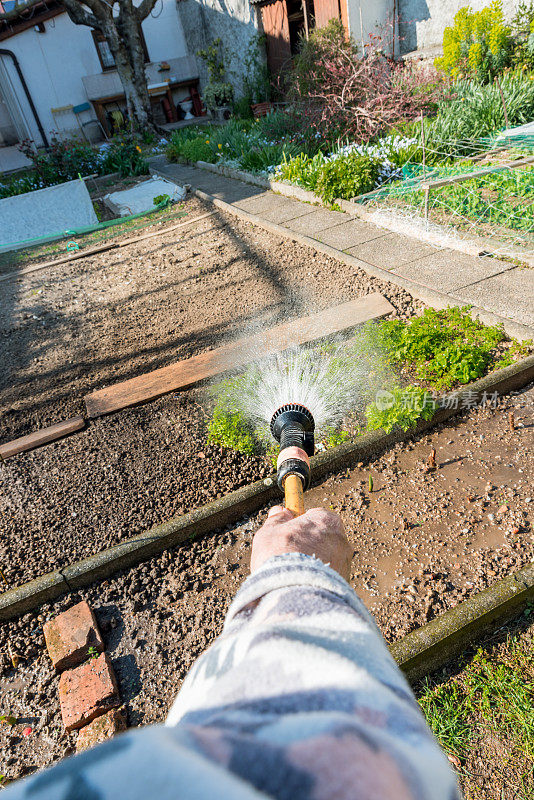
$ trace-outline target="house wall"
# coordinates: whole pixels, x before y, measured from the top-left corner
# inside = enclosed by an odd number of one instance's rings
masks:
[[[394,9],[394,0],[347,0],[348,20],[349,32],[359,47],[366,43],[371,35],[382,34],[384,38],[384,50],[390,50],[392,42],[391,31]]]
[[[460,8],[469,5],[475,12],[489,5],[490,0],[399,0],[398,4],[400,21],[399,31],[401,39],[400,48],[402,53],[442,46],[444,28],[452,25],[455,15]],[[521,0],[503,0],[503,8],[506,18],[512,18]]]
[[[178,9],[190,54],[195,55],[198,50],[206,48],[215,39],[220,37],[226,50],[225,66],[227,67],[227,78],[234,86],[237,97],[243,93],[243,79],[245,72],[243,58],[253,37],[257,35],[261,25],[259,12],[246,0],[178,0]],[[197,58],[201,86],[206,86],[208,75],[204,62]]]
[[[2,42],[2,46],[12,51],[18,59],[43,127],[46,133],[55,130],[66,132],[79,132],[78,122],[72,112],[52,114],[51,109],[68,105],[77,105],[88,101],[82,80],[84,76],[101,73],[102,69],[93,40],[90,28],[73,24],[66,12],[45,22],[45,33],[39,33],[30,28]],[[187,55],[187,47],[175,0],[158,0],[153,12],[142,24],[150,60],[157,62]],[[10,58],[0,55],[1,61],[22,112],[31,136],[38,145],[42,144],[38,129]],[[95,118],[92,110],[79,115],[82,122]],[[9,83],[5,91],[10,91]]]

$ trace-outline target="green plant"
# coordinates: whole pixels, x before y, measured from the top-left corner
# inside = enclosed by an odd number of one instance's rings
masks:
[[[322,442],[328,449],[335,447],[351,438],[349,433],[340,426],[331,426],[323,429]]]
[[[90,659],[94,659],[98,658],[99,654],[99,653],[95,646],[90,646],[88,649],[88,656]]]
[[[492,351],[506,336],[500,327],[486,326],[470,317],[467,308],[449,307],[440,311],[429,308],[425,309],[422,315],[406,323],[399,320],[385,321],[382,325],[385,345],[393,362],[410,364],[417,378],[438,388],[447,388],[457,383],[464,384],[481,376],[492,358]]]
[[[524,70],[530,70],[534,69],[534,0],[529,0],[529,2],[520,2],[516,8],[516,12],[512,20],[511,26],[514,37],[514,49],[512,58],[514,65]]]
[[[239,162],[243,169],[253,172],[260,172],[268,170],[277,166],[287,153],[295,152],[296,147],[290,144],[265,144],[267,145],[252,147],[241,154]]]
[[[256,103],[270,100],[271,94],[271,86],[270,73],[267,64],[265,54],[266,38],[265,34],[255,34],[250,40],[243,59],[244,73],[243,87],[246,97],[251,99],[251,103]]]
[[[380,161],[371,157],[352,152],[345,156],[340,156],[324,163],[319,169],[316,182],[316,191],[326,203],[331,203],[337,198],[348,199],[371,190],[376,186],[380,170]]]
[[[431,729],[445,751],[463,759],[470,745],[472,737],[472,727],[469,722],[464,693],[458,685],[454,684],[433,685],[426,679],[422,693],[418,699],[420,705]]]
[[[185,141],[182,148],[182,157],[186,160],[193,163],[197,161],[204,161],[210,163],[215,162],[216,158],[211,147],[209,138],[205,138],[202,136]]]
[[[26,140],[21,143],[19,148],[24,155],[33,162],[33,168],[42,186],[49,186],[57,183],[75,179],[80,175],[84,176],[101,171],[101,156],[89,143],[76,137],[60,139],[54,135],[47,150],[36,150],[32,141]]]
[[[160,194],[162,195],[158,195],[153,198],[153,202],[154,206],[164,206],[168,205],[171,201],[170,195],[166,194]]]
[[[208,47],[197,51],[197,55],[205,62],[208,70],[209,79],[207,85],[204,90],[203,99],[206,106],[209,110],[213,110],[218,107],[226,105],[232,102],[234,94],[232,85],[225,81],[224,50],[222,47],[222,40],[216,37]]]
[[[432,417],[435,409],[431,398],[426,390],[417,386],[394,386],[389,390],[382,390],[377,395],[377,399],[368,405],[365,411],[368,430],[383,430],[388,434],[398,427],[405,431],[414,426],[419,418],[427,420]]]
[[[207,439],[208,443],[215,444],[222,447],[226,447],[247,455],[251,455],[255,452],[256,444],[251,428],[241,414],[237,412],[230,412],[218,404],[214,410],[212,418],[208,425],[208,435]]]
[[[454,26],[445,28],[443,40],[443,56],[436,59],[435,65],[452,77],[463,77],[472,75],[481,81],[489,81],[512,63],[512,32],[510,27],[505,23],[501,0],[493,0],[488,6],[474,13],[469,7],[460,8],[454,19]]]
[[[241,119],[253,119],[253,113],[251,107],[252,102],[252,98],[249,94],[234,101],[233,108],[233,113],[234,117]]]
[[[149,172],[148,164],[143,155],[142,150],[135,138],[127,134],[118,136],[113,139],[109,148],[106,152],[101,167],[103,174],[107,172],[119,172],[121,177],[139,176]]]
[[[495,363],[495,368],[498,369],[511,365],[517,358],[526,357],[534,346],[534,340],[530,339],[531,340],[525,340],[521,342],[513,340],[510,347],[506,351],[502,357]]]

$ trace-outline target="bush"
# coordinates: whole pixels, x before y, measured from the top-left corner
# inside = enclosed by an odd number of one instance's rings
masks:
[[[424,70],[415,65],[397,63],[383,56],[380,37],[373,37],[365,48],[365,58],[361,57],[353,40],[347,37],[340,21],[332,19],[325,28],[313,31],[294,60],[294,68],[289,77],[288,93],[291,101],[297,107],[302,118],[301,127],[307,126],[314,133],[332,142],[339,137],[349,137],[352,141],[364,142],[386,130],[397,120],[414,118],[422,112],[435,111],[437,101],[442,95],[442,81],[434,69]]]
[[[513,65],[520,68],[530,70],[534,69],[534,0],[530,0],[530,3],[522,2],[517,6],[516,13],[512,21],[512,32],[514,36],[514,48],[512,57]]]
[[[346,156],[341,156],[325,162],[318,172],[315,191],[326,202],[331,203],[337,198],[348,199],[371,190],[376,186],[380,170],[380,161],[365,155],[360,155],[356,153],[351,153]]]
[[[493,0],[488,6],[474,13],[469,7],[460,8],[454,19],[454,26],[445,28],[443,40],[443,56],[435,60],[435,66],[453,78],[471,76],[482,82],[487,82],[511,64],[513,51],[512,32],[510,26],[505,24],[501,0]]]

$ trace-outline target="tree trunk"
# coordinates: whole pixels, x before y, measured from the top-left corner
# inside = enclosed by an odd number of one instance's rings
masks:
[[[153,122],[149,96],[147,88],[144,61],[144,54],[139,29],[139,23],[134,15],[124,20],[108,20],[103,30],[115,60],[117,71],[123,87],[128,108],[132,109],[134,119],[130,121],[141,129],[153,128]]]

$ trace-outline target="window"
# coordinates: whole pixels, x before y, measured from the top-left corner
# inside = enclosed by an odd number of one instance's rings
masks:
[[[108,43],[103,33],[95,30],[91,31],[99,59],[103,71],[107,71],[115,69],[115,61]],[[147,48],[142,29],[140,29],[141,37],[141,41],[144,53],[145,63],[150,61]]]

